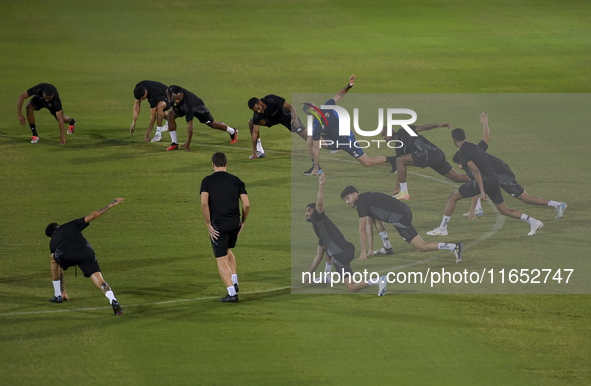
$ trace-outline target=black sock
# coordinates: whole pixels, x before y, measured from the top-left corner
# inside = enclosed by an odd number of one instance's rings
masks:
[[[386,159],[388,163],[395,164],[396,162],[396,160],[397,156],[392,156],[394,157],[386,157]]]
[[[71,126],[75,125],[75,121],[72,117],[69,123],[70,127]]]
[[[33,136],[38,136],[38,134],[36,130],[36,125],[34,124],[30,124],[30,127],[32,131]]]

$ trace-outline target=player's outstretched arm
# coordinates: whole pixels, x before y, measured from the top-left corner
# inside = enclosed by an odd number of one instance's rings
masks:
[[[333,98],[335,101],[336,104],[353,86],[354,85],[356,76],[353,74],[350,78],[348,84],[336,94]]]
[[[366,260],[367,258],[366,254],[367,242],[367,235],[366,230],[368,220],[369,221],[368,217],[370,216],[366,216],[364,217],[360,217],[359,220],[359,227],[360,247],[361,251],[360,256],[357,260]]]
[[[17,106],[17,117],[19,121],[21,126],[25,126],[26,122],[25,118],[22,114],[22,106],[25,99],[29,98],[28,92],[26,90],[24,93],[19,96],[19,98]]]
[[[242,214],[240,232],[239,230],[238,236],[241,233],[245,223],[246,219],[248,216],[250,208],[250,203],[247,194],[240,194],[240,199],[242,203]]]
[[[432,129],[442,127],[446,127],[449,129],[451,129],[451,124],[447,123],[442,123],[440,124],[429,124],[417,126],[415,130],[417,132],[432,130]]]
[[[124,199],[122,198],[115,198],[110,204],[105,207],[95,211],[85,217],[85,222],[88,223],[93,220],[99,217],[105,212],[112,207],[115,206],[124,201]]]
[[[483,200],[484,200],[485,194],[482,177],[480,172],[478,168],[474,163],[473,161],[469,161],[467,164],[468,167],[472,172],[477,182],[480,192],[479,197]]]
[[[60,131],[60,144],[64,144],[66,143],[65,134],[65,130],[63,116],[63,110],[59,110],[61,111],[56,112],[56,119],[57,119]]]
[[[133,135],[135,130],[136,123],[140,112],[140,107],[141,101],[140,99],[136,99],[134,104],[133,111],[133,117],[132,124],[130,128],[130,135]]]
[[[488,144],[488,142],[490,138],[490,133],[488,123],[488,116],[484,112],[480,114],[480,121],[483,125],[483,136],[482,140]]]
[[[320,176],[319,181],[319,188],[317,196],[317,200],[316,203],[315,208],[318,213],[323,213],[323,202],[324,194],[323,187],[324,183],[326,180],[326,173],[324,173]]]
[[[259,125],[257,125],[253,123],[253,128],[251,136],[252,146],[252,158],[249,159],[255,160],[253,159],[258,159],[256,145],[257,147],[257,141],[259,137]]]

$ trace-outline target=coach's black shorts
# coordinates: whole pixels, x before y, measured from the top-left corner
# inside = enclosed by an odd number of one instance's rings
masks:
[[[414,166],[420,167],[422,168],[429,167],[435,171],[439,174],[443,176],[449,172],[453,167],[446,160],[445,153],[439,149],[434,151],[425,150],[420,152],[415,152],[411,153],[412,155]]]
[[[409,244],[418,234],[418,233],[412,224],[412,213],[409,206],[405,204],[404,212],[401,218],[396,222],[390,222],[395,228],[398,232],[401,237]]]
[[[518,184],[515,178],[515,175],[511,173],[511,175],[507,174],[498,174],[497,177],[498,178],[500,187],[513,197],[519,197],[524,191],[523,187]]]
[[[347,273],[352,276],[353,271],[350,265],[351,261],[355,258],[355,249],[353,249],[352,253],[343,253],[330,257],[335,265],[336,270],[342,277]]]
[[[100,268],[93,249],[87,247],[76,251],[76,253],[69,254],[65,254],[58,250],[53,253],[54,259],[63,270],[66,270],[72,266],[78,265],[82,271],[85,277],[89,277],[96,272],[100,272]]]
[[[44,108],[47,108],[53,116],[57,118],[56,113],[58,112],[53,107],[51,108],[47,107],[38,95],[35,94],[27,104],[33,106],[34,110],[38,111]]]
[[[228,255],[228,248],[234,248],[236,244],[238,234],[240,230],[240,225],[237,228],[226,231],[220,232],[217,240],[210,239],[212,244],[214,255],[217,258],[222,257]]]
[[[494,204],[500,204],[504,202],[499,183],[496,181],[493,182],[489,181],[483,181],[485,193],[489,196]],[[460,193],[463,198],[472,197],[480,194],[480,190],[476,181],[469,181],[464,184],[458,188],[458,192]]]

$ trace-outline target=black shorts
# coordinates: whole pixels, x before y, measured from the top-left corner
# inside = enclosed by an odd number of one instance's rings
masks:
[[[498,174],[497,177],[498,178],[500,187],[513,197],[519,197],[524,191],[523,187],[520,186],[517,182],[514,174],[510,175],[502,174]]]
[[[158,104],[155,106],[157,107],[160,102],[163,101],[164,101],[166,105],[165,106],[163,110],[164,111],[165,111],[169,110],[172,106],[172,105],[168,99],[166,95],[161,95],[163,96],[158,97]]]
[[[490,197],[492,202],[497,205],[504,202],[499,183],[496,181],[493,182],[489,181],[483,181],[485,193]],[[464,184],[458,188],[458,192],[460,193],[463,198],[472,197],[480,194],[480,190],[476,181],[469,181]]]
[[[404,213],[403,213],[401,218],[396,222],[390,222],[395,228],[398,232],[401,237],[409,244],[418,234],[418,233],[412,224],[412,213],[407,204],[404,209]]]
[[[222,257],[228,255],[228,249],[234,248],[236,244],[238,234],[240,230],[240,226],[236,228],[226,231],[220,232],[216,241],[210,238],[213,249],[214,255],[217,258]]]
[[[331,259],[335,266],[337,272],[342,276],[343,276],[347,273],[352,276],[353,271],[350,265],[351,261],[355,258],[355,250],[351,253],[342,253],[338,255],[332,256]]]
[[[449,172],[453,167],[446,160],[444,152],[439,149],[435,151],[430,151],[426,150],[421,152],[413,152],[412,155],[414,166],[420,167],[422,168],[429,167],[439,174],[443,176]]]
[[[28,103],[27,105],[29,105],[33,106],[34,110],[38,111],[44,108],[47,108],[53,116],[57,119],[56,115],[57,111],[52,107],[52,108],[47,107],[43,102],[39,96],[35,94]]]
[[[89,277],[96,272],[100,272],[100,268],[94,252],[91,248],[83,248],[71,254],[64,254],[57,250],[54,253],[54,259],[63,270],[66,270],[72,266],[78,265],[82,271],[85,277]]]
[[[208,124],[213,123],[214,119],[209,111],[205,105],[200,105],[192,109],[193,117],[197,118],[202,124]],[[181,109],[178,109],[173,107],[173,111],[176,117],[181,117],[185,116],[185,112]]]
[[[356,140],[356,139],[352,133],[350,136],[341,136],[336,139],[325,139],[325,141],[332,141],[333,143],[328,144],[327,147],[328,150],[342,150],[346,152],[351,156],[355,158],[358,158],[365,154],[363,150],[359,145]]]

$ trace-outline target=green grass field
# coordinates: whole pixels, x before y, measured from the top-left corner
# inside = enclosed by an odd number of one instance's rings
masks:
[[[586,93],[590,90],[591,6],[583,1],[508,2],[432,1],[313,1],[85,2],[37,1],[0,4],[0,71],[0,257],[0,383],[5,385],[320,384],[518,385],[591,384],[591,314],[588,295],[415,295],[399,292],[391,285],[386,297],[377,298],[374,287],[360,295],[348,295],[339,287],[330,295],[291,295],[292,246],[303,250],[303,267],[311,263],[314,246],[291,245],[292,232],[312,232],[299,205],[314,201],[318,181],[298,174],[310,165],[299,139],[282,128],[263,128],[261,135],[268,157],[250,162],[247,100],[253,96],[337,92],[354,72],[358,79],[352,93],[529,93],[572,93]],[[523,210],[547,224],[534,238],[526,238],[526,224],[508,219],[496,234],[465,251],[465,268],[476,269],[492,262],[556,262],[556,256],[583,268],[577,272],[578,292],[587,293],[585,263],[590,247],[590,136],[584,115],[567,113],[558,125],[514,111],[521,127],[500,109],[489,113],[492,135],[491,152],[509,163],[529,193],[568,202],[569,208],[561,221],[553,219],[549,208],[527,206],[507,197],[508,206]],[[229,170],[244,180],[253,206],[236,250],[241,302],[230,306],[216,301],[224,294],[199,206],[200,179],[212,172],[210,158],[216,150],[229,154]],[[135,135],[130,137],[134,85],[145,78],[182,86],[202,97],[215,118],[240,129],[238,144],[230,145],[228,135],[197,123],[191,151],[166,152],[169,136],[161,143],[141,142],[150,116],[144,101]],[[125,310],[123,317],[114,317],[107,301],[88,279],[67,270],[64,279],[71,301],[58,305],[47,302],[52,295],[48,243],[43,231],[48,222],[67,222],[104,206],[117,196],[127,200],[95,221],[84,233],[95,249],[104,275]],[[57,85],[66,113],[77,119],[76,133],[61,147],[56,123],[46,110],[36,114],[41,142],[32,146],[28,127],[19,127],[15,112],[18,95],[41,81]],[[349,171],[388,193],[394,184],[386,166],[364,169],[341,154],[330,156],[325,151],[321,162],[334,184],[326,187],[332,196],[328,207],[347,237],[359,247],[355,213],[338,199],[342,178]],[[437,225],[451,187],[417,175],[437,177],[433,171],[414,169],[409,177],[415,226],[421,234]],[[475,224],[459,217],[469,204],[461,203],[451,225],[460,237],[470,243],[489,229],[496,219],[491,210]],[[467,104],[461,115],[427,117],[454,123],[480,139],[480,107]],[[396,251],[396,264],[423,259],[389,229]],[[454,147],[444,129],[426,135],[451,156]],[[456,268],[443,259],[422,266]],[[186,125],[179,121],[179,140],[185,140]],[[589,96],[568,96],[579,103]]]

